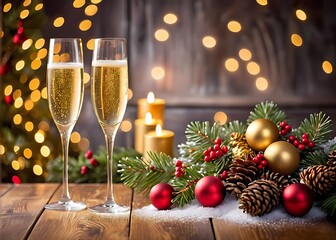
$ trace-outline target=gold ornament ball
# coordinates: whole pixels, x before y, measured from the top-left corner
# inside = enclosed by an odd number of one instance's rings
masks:
[[[246,131],[246,138],[247,142],[251,148],[257,151],[263,151],[272,143],[278,140],[279,138],[279,132],[278,128],[274,122],[270,120],[262,118],[253,121],[248,127]]]
[[[269,145],[266,149],[264,153],[264,156],[267,161],[268,165],[269,168],[274,172],[276,172],[283,175],[289,175],[295,172],[295,170],[299,167],[300,161],[300,155],[298,149],[292,144],[285,141],[278,141]]]

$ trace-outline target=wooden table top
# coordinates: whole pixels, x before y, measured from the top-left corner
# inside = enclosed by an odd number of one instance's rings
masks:
[[[245,239],[276,239],[315,240],[320,239],[327,240],[336,239],[336,225],[326,221],[310,224],[281,226],[267,225],[252,225],[231,223],[221,219],[185,220],[181,221],[163,220],[157,221],[142,217],[138,214],[134,214],[134,210],[150,204],[148,198],[138,194],[134,194],[132,190],[121,184],[114,185],[115,198],[118,203],[130,207],[131,211],[127,214],[108,216],[103,216],[90,213],[86,210],[75,212],[68,212],[45,210],[44,205],[50,201],[58,201],[61,194],[60,184],[23,184],[19,185],[0,184],[0,240],[40,239],[57,240],[76,239],[201,239],[228,239],[232,240]],[[70,186],[71,199],[83,201],[90,207],[102,202],[105,198],[106,184],[79,184]]]

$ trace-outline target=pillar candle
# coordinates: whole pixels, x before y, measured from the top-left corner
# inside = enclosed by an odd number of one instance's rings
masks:
[[[161,119],[164,124],[164,118],[165,100],[163,99],[155,98],[154,94],[151,92],[149,93],[148,94],[147,99],[143,98],[138,100],[137,118],[139,119],[144,118],[146,113],[149,112],[152,114],[153,119]]]
[[[155,131],[151,131],[146,134],[144,140],[144,149],[143,151],[144,155],[143,155],[145,160],[147,156],[148,158],[148,151],[154,151],[160,153],[160,152],[165,153],[170,156],[173,157],[174,153],[174,132],[167,130],[162,130],[161,126],[162,125],[158,124]]]
[[[163,123],[161,119],[153,119],[150,113],[147,113],[145,118],[143,119],[136,119],[134,123],[135,124],[134,135],[134,146],[136,151],[140,153],[143,153],[144,143],[144,136],[150,131],[154,131],[157,124],[161,124]]]

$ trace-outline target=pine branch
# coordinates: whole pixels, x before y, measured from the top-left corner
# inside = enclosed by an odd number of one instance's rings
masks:
[[[254,111],[251,111],[249,116],[247,120],[247,124],[249,124],[255,120],[257,119],[262,118],[268,119],[272,121],[277,125],[286,119],[286,116],[284,112],[280,110],[277,104],[273,103],[273,101],[270,102],[266,101],[267,102],[262,102],[256,105],[255,106]]]
[[[149,193],[149,192],[153,186],[161,182],[168,182],[174,177],[175,167],[174,162],[171,157],[164,153],[148,152],[149,157],[148,159],[136,158],[124,158],[119,161],[119,167],[122,169],[118,171],[121,173],[121,180],[128,186],[135,189],[138,192],[142,192]]]
[[[334,189],[331,193],[326,196],[323,200],[318,203],[318,204],[324,212],[325,212],[331,217],[335,219],[336,219],[336,189]]]
[[[327,155],[322,149],[311,152],[308,152],[301,160],[300,166],[300,170],[301,170],[310,166],[317,165],[326,165],[327,160],[328,156]]]
[[[295,133],[297,136],[301,136],[302,134],[307,133],[310,141],[314,141],[316,145],[320,145],[326,143],[328,139],[329,135],[333,130],[332,129],[332,122],[329,116],[321,112],[319,113],[310,114],[310,117],[305,119],[304,120],[300,125]]]
[[[231,134],[235,132],[243,134],[245,134],[247,127],[244,123],[243,123],[239,121],[235,120],[233,121],[232,121],[223,125],[224,137],[224,139],[227,141],[222,141],[226,143],[224,144],[229,144],[230,140],[230,138]]]

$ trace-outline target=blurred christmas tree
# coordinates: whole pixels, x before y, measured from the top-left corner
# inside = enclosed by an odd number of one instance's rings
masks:
[[[54,127],[51,123],[51,117],[48,108],[45,75],[47,51],[45,47],[45,41],[42,36],[41,28],[47,19],[43,9],[43,3],[39,0],[9,1],[2,1],[1,37],[0,88],[0,148],[1,176],[0,180],[4,182],[37,182],[44,181],[46,175],[45,168],[47,161],[56,156],[52,156],[53,152],[60,152],[54,147],[59,147],[57,140],[58,134],[52,131]]]

